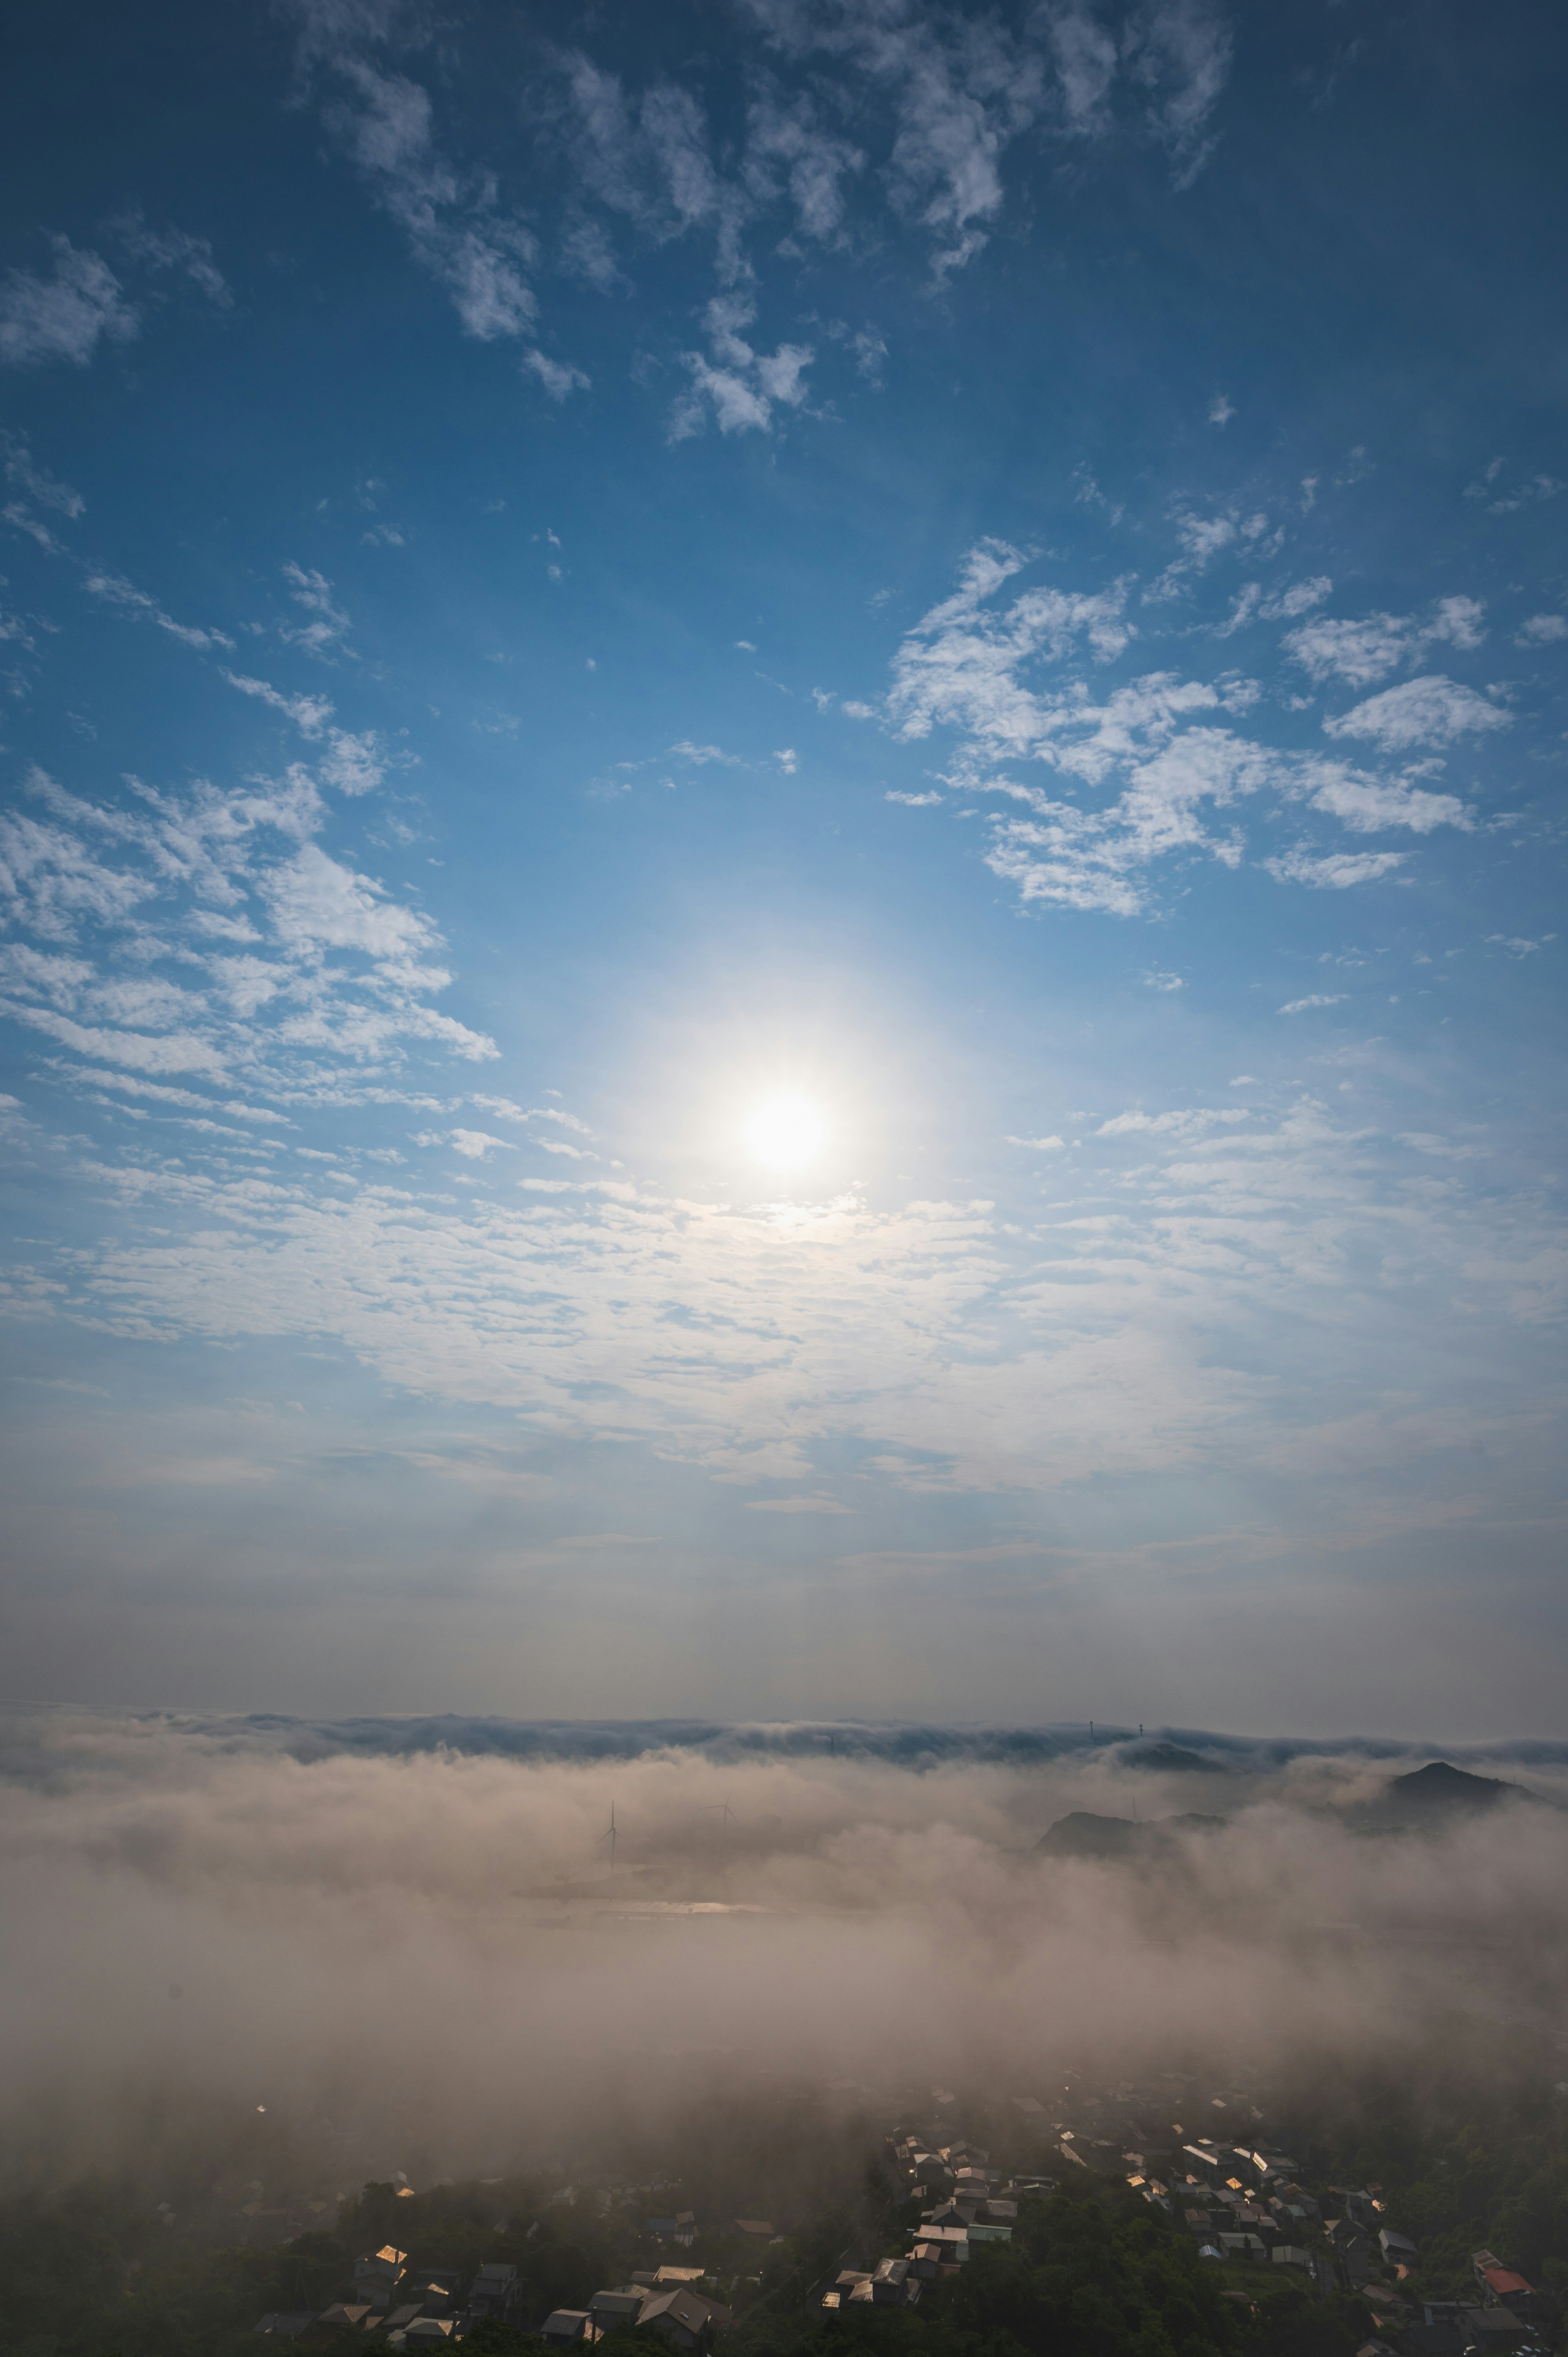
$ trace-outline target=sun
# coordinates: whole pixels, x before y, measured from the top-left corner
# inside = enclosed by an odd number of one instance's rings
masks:
[[[745,1137],[753,1159],[778,1173],[792,1173],[805,1168],[819,1158],[826,1141],[827,1128],[821,1108],[805,1096],[782,1092],[760,1100],[752,1109],[746,1125]]]

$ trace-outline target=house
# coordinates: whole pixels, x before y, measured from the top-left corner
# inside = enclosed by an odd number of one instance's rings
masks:
[[[584,2341],[591,2342],[597,2338],[590,2310],[554,2309],[539,2328],[541,2337],[554,2345],[564,2345]]]
[[[1518,2273],[1505,2267],[1492,2252],[1485,2250],[1473,2254],[1472,2263],[1474,2275],[1484,2302],[1488,2305],[1508,2304],[1518,2298],[1530,2303],[1535,2298],[1532,2287]]]
[[[645,2303],[639,2319],[639,2330],[651,2330],[676,2349],[685,2352],[708,2350],[716,2332],[727,2329],[732,2320],[730,2310],[683,2287],[656,2293]]]
[[[772,2240],[776,2232],[772,2222],[752,2218],[736,2218],[734,2222],[735,2226],[741,2233],[757,2238]]]
[[[1262,2262],[1267,2258],[1267,2250],[1260,2237],[1251,2233],[1222,2233],[1218,2239],[1227,2258]]]
[[[510,2319],[514,2316],[521,2301],[521,2288],[515,2266],[502,2263],[485,2263],[479,2267],[468,2295],[468,2311],[473,2318],[493,2317]]]
[[[406,2264],[406,2253],[389,2244],[372,2254],[362,2256],[355,2262],[353,2272],[356,2298],[361,2300],[371,2300],[382,2308],[391,2305],[392,2293],[403,2278]]]
[[[335,2303],[317,2318],[317,2328],[336,2330],[364,2330],[381,2323],[381,2316],[367,2303]]]
[[[1282,2242],[1275,2244],[1271,2255],[1272,2262],[1297,2267],[1310,2272],[1312,2268],[1311,2255],[1305,2248]]]
[[[1385,2260],[1391,2265],[1412,2266],[1416,2262],[1418,2255],[1417,2244],[1411,2238],[1385,2228],[1379,2232],[1378,2241]]]
[[[593,2322],[601,2332],[617,2326],[628,2327],[637,2325],[642,2307],[650,2296],[651,2287],[635,2284],[603,2288],[593,2295],[589,2310]]]
[[[906,2259],[886,2258],[878,2263],[871,2276],[871,2298],[874,2305],[906,2305],[918,2279],[910,2277],[909,2262]]]
[[[1504,2351],[1516,2347],[1527,2338],[1527,2327],[1511,2309],[1500,2304],[1482,2307],[1460,2307],[1457,2313],[1458,2327],[1466,2336],[1466,2347],[1478,2347],[1489,2352]]]
[[[984,2243],[1008,2243],[1012,2240],[1013,2229],[1011,2223],[983,2222],[977,2220],[969,2225],[968,2239],[971,2244]]]
[[[419,2318],[422,2312],[420,2303],[409,2302],[393,2309],[385,2316],[381,2329],[388,2334],[405,2331],[408,2326]]]
[[[405,2344],[434,2346],[452,2340],[456,2332],[456,2319],[418,2315],[404,2330]]]
[[[270,2312],[263,2316],[252,2329],[254,2334],[294,2341],[297,2339],[317,2321],[316,2312],[306,2310]]]

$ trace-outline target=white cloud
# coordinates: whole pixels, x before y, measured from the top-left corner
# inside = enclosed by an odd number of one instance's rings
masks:
[[[746,766],[741,757],[728,754],[716,746],[701,744],[686,739],[672,745],[668,748],[671,755],[684,759],[693,766],[701,767],[712,764],[740,768]]]
[[[1015,1146],[1026,1148],[1030,1150],[1048,1153],[1064,1150],[1064,1140],[1058,1135],[1053,1134],[1038,1137],[1006,1136],[1004,1142]]]
[[[1538,646],[1560,642],[1568,638],[1568,617],[1557,612],[1542,612],[1526,619],[1516,636],[1516,643],[1521,646]]]
[[[376,60],[394,30],[390,12],[335,5],[332,0],[291,0],[300,31],[299,58],[305,73],[322,69],[332,77],[333,92],[323,109],[326,121],[357,167],[375,204],[401,227],[415,262],[446,289],[466,333],[482,341],[521,336],[532,326],[538,306],[525,274],[538,256],[533,231],[500,208],[493,176],[454,165],[435,140],[431,95],[420,83]]]
[[[1501,946],[1513,957],[1521,958],[1536,953],[1542,946],[1558,938],[1554,932],[1545,934],[1539,940],[1523,937],[1491,934],[1485,937],[1488,943]]]
[[[82,1055],[95,1057],[141,1071],[192,1073],[220,1081],[226,1076],[221,1056],[209,1039],[188,1034],[150,1037],[127,1031],[111,1031],[83,1026],[49,1009],[13,1005],[4,1010]]]
[[[1283,1016],[1345,1003],[1348,995],[1342,993],[1330,995],[1317,994],[1309,995],[1283,1006],[1278,1010]]]
[[[1096,1129],[1095,1135],[1109,1137],[1143,1134],[1187,1138],[1216,1125],[1233,1125],[1251,1117],[1241,1108],[1233,1108],[1174,1110],[1155,1116],[1135,1109],[1107,1120]]]
[[[282,781],[258,778],[227,792],[204,782],[180,797],[130,780],[124,804],[91,803],[35,770],[27,780],[45,815],[23,810],[0,816],[0,904],[14,936],[0,983],[10,983],[12,1014],[81,1056],[145,1072],[265,1075],[272,1088],[302,1053],[322,1081],[325,1057],[393,1061],[414,1039],[471,1061],[495,1055],[493,1043],[435,1009],[430,1001],[451,979],[432,959],[441,939],[430,918],[394,902],[384,888],[328,856],[315,840],[328,812],[306,771],[295,767]]]
[[[232,652],[235,641],[219,630],[179,624],[164,610],[151,595],[120,576],[91,572],[82,584],[88,593],[134,614],[144,615],[177,640],[196,651],[209,651],[218,646]]]
[[[525,371],[534,375],[550,397],[559,404],[564,402],[574,390],[587,390],[591,384],[590,377],[576,366],[553,360],[535,347],[526,354],[521,364]]]
[[[341,642],[349,625],[349,617],[333,603],[332,585],[318,570],[306,569],[291,559],[281,569],[290,584],[291,597],[312,618],[304,625],[284,625],[278,634],[287,642],[297,646],[306,652],[324,659]]]
[[[1309,788],[1312,806],[1337,818],[1355,832],[1369,833],[1400,826],[1423,834],[1447,824],[1467,832],[1474,822],[1459,798],[1418,788],[1405,780],[1372,778],[1329,761],[1309,761],[1303,770],[1304,783]]]
[[[1510,725],[1510,715],[1475,691],[1435,673],[1408,681],[1371,697],[1343,716],[1325,717],[1323,727],[1332,737],[1354,736],[1369,739],[1394,752],[1423,744],[1447,744],[1462,735],[1504,728]]]
[[[119,281],[98,253],[75,249],[63,235],[51,240],[55,258],[53,277],[44,280],[25,270],[10,268],[0,282],[0,362],[18,367],[64,360],[80,366],[91,361],[101,340],[125,341],[138,333],[139,316],[124,298]]]
[[[712,298],[704,315],[714,360],[689,351],[682,357],[693,380],[690,390],[677,400],[671,415],[669,438],[675,443],[702,431],[709,404],[722,434],[771,428],[775,405],[798,408],[805,399],[804,371],[815,357],[811,347],[783,342],[772,355],[759,354],[739,331],[755,319],[755,306],[747,295],[724,294]]]
[[[787,99],[775,92],[753,103],[749,111],[745,170],[748,191],[760,203],[773,202],[783,187],[789,193],[800,233],[822,243],[841,243],[845,203],[843,182],[865,169],[865,152],[824,128],[811,97],[802,91]]]
[[[5,454],[4,472],[7,480],[24,490],[41,505],[51,508],[73,522],[86,511],[84,496],[69,485],[58,481],[36,463],[25,437],[0,429],[0,448]]]
[[[1222,427],[1237,414],[1234,406],[1224,393],[1217,393],[1210,403],[1208,412],[1208,421],[1212,425]]]
[[[1143,977],[1145,985],[1162,993],[1173,993],[1187,987],[1184,977],[1172,973],[1148,972]]]
[[[373,791],[384,780],[388,758],[374,729],[356,735],[339,728],[329,731],[329,749],[317,764],[323,780],[345,794],[355,797]]]
[[[1346,888],[1358,884],[1380,880],[1397,871],[1404,863],[1407,854],[1390,852],[1314,856],[1304,845],[1265,862],[1266,870],[1282,882],[1296,882],[1322,888]]]
[[[1125,584],[1092,594],[1041,588],[1023,592],[1003,612],[986,611],[987,600],[1028,561],[1023,553],[1000,540],[977,543],[964,560],[959,589],[915,624],[898,649],[887,703],[889,716],[905,740],[925,737],[935,723],[956,726],[1010,752],[1030,751],[1058,725],[1057,705],[1043,703],[1017,676],[1026,665],[1059,662],[1085,643],[1099,662],[1108,662],[1122,652],[1136,632],[1124,619]]]
[[[1248,582],[1235,597],[1230,617],[1215,630],[1218,637],[1228,637],[1254,620],[1273,621],[1293,619],[1310,611],[1332,592],[1332,581],[1326,576],[1318,576],[1290,585],[1271,597],[1265,597],[1261,583]]]
[[[1435,602],[1431,619],[1423,625],[1412,617],[1379,613],[1354,620],[1318,619],[1288,634],[1283,642],[1286,651],[1317,681],[1338,677],[1353,686],[1367,686],[1406,659],[1415,659],[1427,645],[1446,641],[1464,651],[1473,651],[1485,640],[1484,605],[1467,597],[1453,596]]]
[[[887,790],[885,793],[885,801],[912,808],[926,808],[943,804],[945,797],[935,790],[916,793],[896,790]]]
[[[249,696],[258,699],[285,714],[305,736],[317,737],[322,735],[335,707],[324,697],[306,695],[287,695],[264,681],[226,671],[224,676],[231,685]]]
[[[120,240],[134,260],[154,270],[179,272],[189,279],[220,309],[231,307],[232,295],[222,274],[214,262],[210,242],[172,226],[161,231],[152,230],[138,210],[124,217],[114,225]]]

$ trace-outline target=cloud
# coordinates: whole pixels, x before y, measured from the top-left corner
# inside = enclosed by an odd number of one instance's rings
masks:
[[[1212,425],[1222,427],[1237,414],[1234,406],[1225,395],[1221,393],[1214,395],[1208,411],[1208,421]]]
[[[923,808],[942,805],[946,797],[935,790],[916,793],[888,789],[885,793],[885,801],[912,808]]]
[[[283,640],[318,658],[328,659],[340,644],[349,626],[349,617],[333,602],[332,585],[318,570],[306,569],[292,560],[285,562],[281,570],[290,585],[290,597],[312,618],[303,625],[283,625],[278,633]]]
[[[330,702],[322,697],[304,694],[290,696],[265,681],[225,671],[224,675],[230,684],[247,695],[257,699],[285,714],[303,734],[308,737],[319,737],[323,732],[335,709]]]
[[[1432,792],[1403,780],[1373,778],[1335,763],[1308,760],[1301,772],[1303,788],[1309,791],[1311,806],[1336,817],[1356,833],[1369,833],[1399,826],[1422,834],[1445,825],[1469,832],[1474,823],[1465,804],[1455,796]]]
[[[862,2088],[929,2084],[930,1992],[957,1947],[987,1997],[946,2040],[956,2085],[1057,2087],[1160,2079],[1175,2055],[1219,2053],[1211,2085],[1230,2091],[1232,2061],[1262,2050],[1329,2102],[1440,2052],[1452,2077],[1432,2076],[1435,2114],[1473,2115],[1477,2087],[1498,2085],[1497,2020],[1518,2006],[1487,1933],[1498,1919],[1529,1921],[1547,1954],[1565,1940],[1563,1812],[1515,1808],[1409,1838],[1359,1833],[1357,1808],[1430,1755],[1397,1741],[1263,1746],[1187,1727],[1150,1729],[1199,1759],[1200,1807],[1230,1820],[1218,1833],[1176,1835],[1166,1871],[1030,1855],[1051,1823],[1076,1813],[1144,1818],[1196,1806],[1126,1743],[1087,1745],[1084,1729],[735,1719],[632,1728],[588,1717],[568,1729],[508,1717],[319,1718],[60,1709],[12,1712],[0,1795],[0,1846],[30,1939],[16,1941],[1,2054],[21,2121],[48,2120],[50,2165],[68,2186],[102,2171],[147,2214],[167,2181],[168,2118],[198,2186],[225,2169],[231,2209],[235,2127],[272,2089],[332,2086],[332,2136],[285,2113],[305,2181],[336,2185],[342,2149],[392,2155],[374,2097],[410,2019],[428,2025],[399,2065],[410,2113],[461,2179],[515,2151],[532,2170],[569,2141],[590,2090],[618,2087],[634,2055],[660,2160],[733,2111],[746,2117],[755,2156],[805,2146],[807,2173],[768,2179],[836,2209],[863,2192]],[[838,1621],[856,1641],[888,1599],[981,1575],[995,1618],[1007,1561],[854,1556],[838,1575]],[[503,1497],[513,1464],[428,1449],[341,1467],[403,1488],[413,1462]],[[1137,1611],[1124,1570],[1117,1592],[1155,1648],[1176,1625],[1219,1627],[1222,1607],[1180,1581],[1174,1610]],[[589,1585],[580,1556],[522,1550],[513,1580]],[[596,1582],[601,1678],[631,1566]],[[682,1909],[721,1886],[735,1911],[716,1920],[641,1917],[638,1904]],[[606,1923],[610,1805],[620,1835],[622,1924]],[[1485,1775],[1518,1777],[1518,1758],[1505,1748],[1447,1754]],[[1559,1748],[1539,1746],[1523,1778],[1560,1798]],[[852,2126],[821,2083],[836,2075],[854,2087]],[[207,1426],[221,1462],[238,1460],[229,1426]],[[519,2141],[514,2089],[529,2087],[527,2139]],[[507,1939],[496,1937],[496,1888],[505,1880]],[[1294,1634],[1288,1598],[1270,1626]]]
[[[1100,1125],[1094,1135],[1108,1137],[1144,1134],[1184,1138],[1196,1135],[1215,1125],[1231,1125],[1249,1120],[1249,1114],[1242,1109],[1234,1108],[1173,1110],[1154,1116],[1136,1109],[1113,1117]]]
[[[328,814],[308,774],[296,767],[282,781],[256,778],[228,792],[203,782],[181,797],[131,781],[124,804],[91,802],[36,770],[27,781],[43,815],[24,810],[0,817],[0,906],[15,936],[5,967],[12,1016],[82,1056],[150,1073],[250,1074],[258,1095],[275,1094],[302,1058],[322,1082],[330,1060],[395,1061],[412,1039],[468,1061],[494,1056],[494,1044],[431,1005],[451,978],[434,959],[442,943],[435,923],[316,843]]]
[[[1530,618],[1522,625],[1516,637],[1516,643],[1521,646],[1539,646],[1560,642],[1568,638],[1568,617],[1557,612],[1543,612]]]
[[[1282,1006],[1278,1010],[1279,1014],[1285,1015],[1343,1004],[1348,995],[1340,993],[1332,995],[1316,994],[1306,996]]]
[[[1316,619],[1286,636],[1284,650],[1318,682],[1337,676],[1353,686],[1367,686],[1406,659],[1415,659],[1426,646],[1445,641],[1463,651],[1473,651],[1485,640],[1484,606],[1470,597],[1456,596],[1436,601],[1430,620],[1421,625],[1412,618],[1380,613],[1355,620]]]
[[[758,354],[739,332],[755,319],[755,305],[748,296],[732,294],[717,296],[707,305],[705,316],[713,360],[690,351],[682,357],[693,379],[691,389],[677,400],[670,415],[669,440],[676,443],[702,431],[710,406],[722,434],[771,429],[775,405],[798,409],[805,400],[804,373],[815,356],[811,347],[783,342],[772,355]]]
[[[1041,1152],[1052,1152],[1064,1150],[1064,1140],[1055,1134],[1038,1137],[1028,1137],[1007,1135],[1004,1142],[1012,1146]]]
[[[329,784],[353,798],[373,791],[384,780],[389,759],[375,730],[368,730],[357,735],[338,728],[328,731],[328,750],[318,761],[319,775]]]
[[[1460,736],[1505,728],[1511,725],[1511,715],[1477,693],[1442,675],[1433,674],[1404,682],[1369,699],[1344,715],[1324,718],[1324,732],[1335,737],[1351,736],[1367,738],[1393,752],[1423,744],[1449,744]]]
[[[46,470],[36,464],[25,436],[0,430],[0,451],[4,452],[5,479],[27,491],[36,501],[75,522],[86,510],[86,500],[79,491],[49,476]]]
[[[574,365],[557,361],[536,348],[525,354],[522,363],[524,371],[535,376],[550,397],[557,403],[563,403],[574,390],[588,390],[592,382],[586,373]]]
[[[119,239],[134,260],[156,271],[175,271],[188,277],[220,308],[231,308],[233,297],[223,274],[214,263],[210,242],[172,226],[161,231],[152,230],[138,210],[124,216],[115,225]]]
[[[18,268],[8,269],[0,282],[0,364],[29,367],[60,360],[85,366],[102,341],[124,342],[139,332],[139,315],[124,298],[121,285],[102,257],[89,250],[78,251],[64,235],[50,240],[55,258],[53,276],[46,280]]]
[[[761,204],[774,201],[783,187],[793,204],[797,231],[820,243],[841,243],[845,205],[843,182],[865,170],[865,152],[824,128],[810,94],[800,92],[787,98],[777,91],[753,103],[748,113],[745,172],[748,192]]]
[[[1215,636],[1229,637],[1255,620],[1272,621],[1294,618],[1311,610],[1332,592],[1333,582],[1326,576],[1318,576],[1290,585],[1272,597],[1266,597],[1260,583],[1248,582],[1235,597],[1229,619],[1216,629]]]
[[[450,1135],[448,1142],[460,1156],[469,1159],[486,1159],[493,1150],[515,1151],[515,1146],[510,1143],[484,1132],[457,1127]]]
[[[81,585],[88,593],[132,613],[150,619],[161,629],[195,651],[209,651],[218,646],[232,652],[235,640],[216,629],[179,624],[169,616],[151,595],[120,576],[100,573],[90,573]]]
[[[1058,705],[1042,702],[1017,676],[1027,665],[1058,663],[1083,646],[1101,663],[1122,653],[1136,631],[1123,618],[1125,584],[1090,594],[1044,587],[1023,592],[1000,613],[986,610],[989,599],[1029,562],[1023,552],[997,539],[977,543],[964,559],[958,591],[928,612],[906,636],[896,657],[887,704],[890,719],[905,740],[925,737],[936,723],[958,726],[1008,751],[1030,751],[1058,726]]]
[[[303,77],[324,72],[331,81],[323,116],[364,181],[375,204],[401,227],[415,262],[446,288],[466,333],[480,342],[520,337],[531,330],[537,303],[525,274],[537,260],[537,242],[532,228],[499,206],[493,175],[464,169],[451,161],[435,140],[431,95],[421,84],[379,59],[393,28],[389,12],[336,5],[333,0],[291,0],[290,10],[299,27],[299,62]]]
[[[1395,872],[1404,864],[1407,854],[1388,852],[1315,856],[1305,846],[1298,846],[1288,854],[1270,858],[1263,865],[1278,881],[1300,883],[1322,888],[1345,888],[1362,883],[1380,880]]]
[[[698,767],[713,764],[739,768],[746,766],[741,757],[728,754],[716,746],[694,743],[687,738],[669,747],[671,754]]]
[[[830,1496],[820,1494],[798,1494],[789,1497],[746,1501],[747,1509],[753,1511],[795,1514],[799,1513],[843,1514],[851,1512],[853,1509]]]

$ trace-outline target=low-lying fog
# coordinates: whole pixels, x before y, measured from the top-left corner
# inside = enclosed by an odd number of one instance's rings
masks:
[[[923,1745],[865,1735],[573,1740],[568,1730],[512,1748],[409,1748],[400,1733],[59,1711],[12,1714],[0,1754],[0,1842],[8,1891],[0,1953],[3,2154],[7,2171],[113,2158],[140,2101],[354,2116],[417,2115],[430,2148],[460,2171],[547,2151],[585,2117],[646,2122],[671,2090],[766,2079],[1049,2091],[1066,2068],[1152,2069],[1195,2047],[1249,2058],[1412,2049],[1463,2014],[1560,2034],[1556,1962],[1568,1946],[1568,1754],[1464,1756],[1461,1765],[1539,1795],[1427,1815],[1423,1832],[1391,1830],[1390,1780],[1440,1754],[1208,1742],[1049,1745],[952,1733]],[[1193,1816],[1121,1861],[1036,1851],[1047,1830],[1075,1811],[1131,1821]]]

